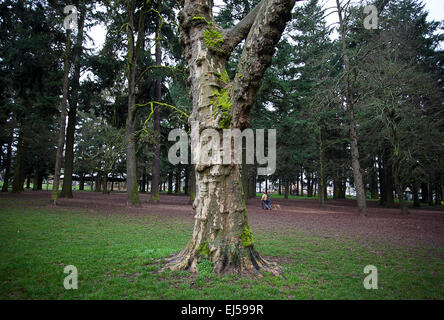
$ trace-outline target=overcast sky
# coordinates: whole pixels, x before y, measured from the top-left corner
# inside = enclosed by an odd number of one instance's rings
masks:
[[[423,0],[423,3],[425,3],[425,8],[429,13],[428,19],[438,21],[444,21],[444,0]],[[95,26],[88,34],[94,39],[94,45],[89,43],[88,47],[91,48],[93,47],[97,49],[103,45],[105,37],[105,31],[103,26]],[[320,0],[320,3],[324,3],[324,8],[335,6],[335,0]],[[331,24],[337,22],[337,14],[330,14],[326,19],[328,24]],[[223,5],[224,1],[222,0],[214,0],[215,4],[219,5]],[[296,3],[298,5],[303,5],[304,1]]]

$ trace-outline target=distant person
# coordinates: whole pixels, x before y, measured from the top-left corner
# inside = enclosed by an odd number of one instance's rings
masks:
[[[271,202],[269,195],[265,192],[262,194],[261,201],[261,205],[263,210],[271,210],[270,202]]]
[[[271,198],[269,194],[270,193],[266,193],[266,205],[268,206],[269,210],[272,210],[271,203]]]

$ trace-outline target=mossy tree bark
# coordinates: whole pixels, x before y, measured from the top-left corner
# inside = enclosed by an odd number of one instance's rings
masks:
[[[222,130],[228,128],[246,129],[249,122],[248,118],[264,73],[270,64],[276,46],[287,23],[290,19],[295,0],[262,0],[240,23],[228,30],[223,30],[216,24],[212,14],[212,0],[183,0],[179,18],[181,27],[180,39],[189,68],[193,109],[190,120],[198,122],[199,132],[191,130],[192,140],[204,129],[215,129],[222,138]],[[246,274],[260,276],[265,271],[278,275],[280,271],[279,267],[264,260],[254,248],[253,236],[248,223],[245,199],[240,176],[241,164],[234,164],[233,154],[231,164],[205,164],[198,162],[195,166],[197,184],[196,197],[193,203],[195,214],[195,224],[191,239],[183,250],[169,258],[164,269],[179,270],[187,269],[193,272],[198,272],[198,264],[204,258],[212,262],[214,272],[218,274],[231,273]],[[225,69],[225,64],[234,48],[245,38],[245,43],[234,80],[230,81]]]

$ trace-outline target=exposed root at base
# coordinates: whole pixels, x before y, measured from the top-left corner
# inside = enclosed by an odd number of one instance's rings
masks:
[[[238,258],[229,257],[226,255],[213,256],[209,259],[213,264],[213,272],[218,275],[227,274],[236,274],[240,276],[247,276],[257,278],[262,278],[266,273],[270,273],[275,276],[284,277],[282,269],[280,266],[273,262],[268,261],[260,256],[258,252],[252,248],[248,248],[243,256]],[[173,255],[166,259],[166,265],[158,272],[162,272],[168,270],[174,271],[185,270],[195,273],[199,273],[198,264],[203,258],[198,253],[192,254],[185,249],[180,252]]]

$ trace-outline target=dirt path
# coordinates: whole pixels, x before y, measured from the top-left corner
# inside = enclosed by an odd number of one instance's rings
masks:
[[[260,210],[260,199],[252,199],[247,202],[249,221],[254,231],[271,231],[279,233],[289,233],[297,231],[306,231],[324,237],[344,236],[365,241],[381,241],[396,245],[444,247],[444,212],[424,210],[411,210],[411,214],[407,216],[401,215],[398,209],[388,209],[380,207],[375,203],[369,202],[369,215],[365,218],[359,217],[354,200],[329,200],[325,206],[321,208],[316,200],[288,200],[278,199],[273,202],[281,205],[281,209],[270,211]],[[134,216],[154,216],[158,218],[177,218],[191,224],[194,220],[188,197],[176,195],[161,195],[161,205],[150,205],[148,202],[150,194],[141,194],[142,208],[129,208],[125,207],[126,199],[126,193],[114,193],[107,195],[91,192],[76,192],[73,199],[61,199],[59,208],[77,209],[95,214],[109,215],[122,214]],[[49,192],[33,192],[29,191],[19,195],[7,194],[0,194],[0,199],[18,199],[17,204],[29,206],[48,206]],[[11,201],[0,203],[0,213],[2,208]]]

